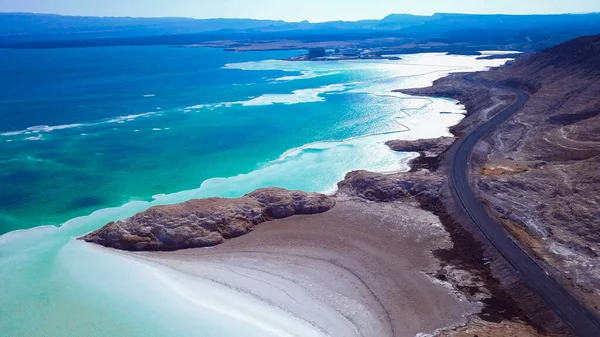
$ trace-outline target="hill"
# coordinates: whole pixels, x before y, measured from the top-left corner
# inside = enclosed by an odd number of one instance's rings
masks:
[[[600,35],[577,38],[539,52],[521,57],[514,62],[487,72],[469,74],[475,81],[466,80],[465,74],[453,74],[437,81],[431,87],[401,91],[408,94],[428,96],[442,96],[457,99],[467,107],[467,117],[450,130],[460,138],[475,130],[492,116],[515,102],[514,91],[506,90],[496,84],[518,88],[528,93],[529,101],[506,121],[497,125],[477,143],[469,161],[471,188],[486,207],[488,213],[504,227],[511,237],[543,266],[544,271],[557,280],[593,313],[600,317],[600,211],[600,177],[597,169],[600,165],[600,69],[598,65],[600,50]],[[523,295],[529,287],[514,280],[523,280],[521,275],[509,276],[511,268],[498,267],[497,272],[507,291],[516,302],[527,318],[552,333],[564,332],[560,322],[540,299],[529,298]],[[433,174],[448,173],[454,151],[448,151],[436,157],[422,157],[417,163],[420,170],[429,170]],[[468,229],[469,220],[463,219],[461,223]],[[454,206],[450,201],[448,208],[452,211]],[[497,335],[512,335],[506,332]]]
[[[0,48],[36,48],[129,45],[171,45],[210,44],[215,41],[231,41],[218,46],[233,47],[241,42],[250,43],[280,41],[295,41],[294,48],[310,47],[309,43],[320,42],[329,42],[328,47],[338,47],[341,41],[354,41],[377,40],[367,46],[378,46],[384,38],[389,43],[401,44],[409,40],[413,44],[437,43],[468,46],[501,47],[537,51],[579,36],[600,33],[600,14],[528,15],[476,15],[437,13],[431,16],[420,16],[405,14],[392,14],[380,20],[338,21],[320,23],[243,19],[140,18],[96,17],[81,17],[24,13],[0,13]]]

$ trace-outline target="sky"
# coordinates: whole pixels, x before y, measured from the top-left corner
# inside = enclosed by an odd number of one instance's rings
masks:
[[[428,15],[438,12],[456,13],[523,14],[572,13],[600,12],[600,0],[499,0],[495,1],[479,0],[0,0],[0,12],[26,12],[49,13],[72,15],[109,16],[222,18],[253,18],[276,19],[288,21],[298,21],[307,20],[315,22],[338,20],[379,19],[391,13],[404,13]]]

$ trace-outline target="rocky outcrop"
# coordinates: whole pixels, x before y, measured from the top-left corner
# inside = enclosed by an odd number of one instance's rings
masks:
[[[365,171],[354,171],[347,174],[344,180],[338,183],[338,194],[353,197],[358,197],[372,201],[388,202],[399,200],[407,200],[414,199],[422,203],[434,203],[440,201],[440,192],[446,182],[445,177],[438,175],[432,175],[408,173],[399,173],[387,175]]]
[[[179,204],[153,207],[130,218],[116,222],[110,222],[102,228],[79,238],[84,241],[118,249],[132,251],[165,251],[212,246],[219,244],[229,239],[251,232],[255,225],[273,219],[285,218],[293,215],[322,213],[332,208],[335,204],[335,199],[323,194],[292,191],[276,188],[266,188],[257,190],[243,197],[235,199],[213,198],[192,200]]]
[[[453,144],[455,139],[452,137],[440,137],[438,138],[427,139],[409,140],[393,140],[386,142],[386,145],[395,151],[404,152],[421,152],[428,156],[435,156],[440,154]]]
[[[421,139],[413,141],[405,140],[393,140],[386,142],[386,145],[395,151],[404,152],[417,152],[421,155],[411,161],[411,172],[415,172],[421,170],[435,171],[438,169],[441,158],[441,154],[447,150],[453,143],[456,139],[453,137],[438,137],[440,138],[426,139]]]

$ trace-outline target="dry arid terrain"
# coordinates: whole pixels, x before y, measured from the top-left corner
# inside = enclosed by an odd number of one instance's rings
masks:
[[[600,303],[600,179],[600,68],[600,36],[577,39],[517,61],[514,65],[483,74],[485,78],[519,87],[529,92],[531,97],[527,105],[508,122],[501,125],[480,145],[474,159],[473,170],[479,173],[475,184],[481,197],[487,201],[491,212],[499,218],[519,241],[554,268],[555,273],[574,289],[580,298],[587,302],[597,314]]]

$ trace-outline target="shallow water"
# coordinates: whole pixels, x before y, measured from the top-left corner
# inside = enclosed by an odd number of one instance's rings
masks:
[[[477,70],[502,63],[506,60],[475,60],[475,56],[407,55],[400,61],[289,62],[272,60],[295,52],[238,54],[198,48],[122,47],[62,50],[1,51],[9,62],[0,67],[7,90],[0,90],[0,165],[0,232],[31,228],[0,235],[0,330],[12,336],[62,335],[141,336],[187,335],[220,336],[283,335],[249,312],[245,317],[230,317],[207,305],[218,300],[201,295],[208,286],[196,286],[144,264],[72,240],[111,221],[128,217],[153,205],[175,203],[194,198],[213,196],[238,197],[259,187],[272,186],[330,193],[348,171],[358,169],[386,172],[405,169],[409,154],[392,152],[383,144],[389,139],[413,139],[447,135],[447,128],[461,120],[462,107],[451,100],[418,98],[392,93],[390,89],[423,86],[451,71]],[[309,332],[302,324],[290,322],[295,331]]]

